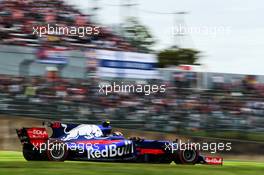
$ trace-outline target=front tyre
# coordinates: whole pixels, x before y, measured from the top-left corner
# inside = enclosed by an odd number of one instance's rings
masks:
[[[175,160],[173,161],[177,164],[195,164],[197,161],[199,156],[199,152],[196,150],[192,148],[190,149],[180,150],[177,155]]]

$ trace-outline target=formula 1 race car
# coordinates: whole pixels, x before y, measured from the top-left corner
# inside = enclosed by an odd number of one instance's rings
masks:
[[[47,129],[38,127],[17,129],[17,134],[23,146],[23,154],[25,159],[29,161],[32,160],[45,160],[54,161],[75,160],[98,161],[124,162],[155,163],[170,163],[173,161],[178,164],[194,164],[198,163],[203,164],[222,164],[224,160],[220,157],[207,157],[200,155],[199,151],[194,149],[192,146],[180,150],[178,142],[154,140],[147,140],[136,137],[126,139],[121,132],[112,132],[112,127],[110,126],[110,122],[104,122],[100,125],[78,124],[68,124],[57,122],[46,122],[44,125],[51,127],[53,132],[49,138]]]

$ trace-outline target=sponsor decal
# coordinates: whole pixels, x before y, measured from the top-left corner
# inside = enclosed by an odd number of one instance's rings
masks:
[[[221,157],[205,157],[206,164],[215,165],[222,165],[223,163],[223,158]]]
[[[48,138],[48,134],[45,128],[29,128],[31,129],[27,129],[27,133],[30,139],[46,139]]]
[[[103,134],[100,128],[96,125],[90,125],[82,124],[72,129],[68,132],[66,131],[67,127],[67,125],[65,124],[61,124],[62,127],[64,127],[64,133],[67,135],[62,138],[63,141],[67,141],[73,139],[77,139],[81,136],[82,136],[87,139],[91,139],[97,137],[101,137]]]
[[[131,141],[125,141],[125,145],[123,146],[118,147],[118,146],[113,144],[109,145],[105,145],[103,149],[95,149],[91,147],[87,150],[87,158],[90,159],[106,158],[119,157],[126,155],[128,155],[134,153],[134,149],[133,144]]]

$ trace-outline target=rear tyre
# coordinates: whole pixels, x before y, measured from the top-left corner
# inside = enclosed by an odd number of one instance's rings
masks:
[[[67,145],[64,143],[60,141],[53,141],[49,143],[47,153],[48,160],[53,161],[62,161],[66,160],[68,154]]]
[[[23,154],[24,158],[28,161],[44,160],[46,159],[44,157],[43,154],[40,153],[36,148],[34,149],[33,145],[29,144],[24,144],[23,147]]]
[[[23,155],[26,160],[29,161],[37,160],[37,157],[35,151],[34,152],[33,147],[27,144],[24,144],[23,147]]]

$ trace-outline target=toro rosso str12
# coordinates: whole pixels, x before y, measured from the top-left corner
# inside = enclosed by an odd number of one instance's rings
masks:
[[[104,122],[100,125],[80,124],[66,124],[58,122],[49,122],[44,125],[46,125],[52,128],[52,134],[49,138],[47,130],[44,126],[43,128],[38,127],[17,129],[17,134],[23,146],[23,154],[25,159],[29,161],[32,160],[46,160],[53,161],[76,160],[99,161],[125,162],[160,163],[170,163],[173,161],[178,164],[222,164],[224,160],[220,157],[207,157],[200,155],[199,151],[191,147],[184,149],[173,149],[178,146],[178,142],[155,140],[147,140],[136,137],[126,139],[121,132],[113,132],[109,122]]]

